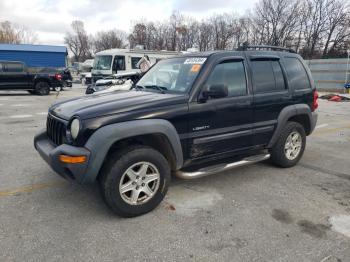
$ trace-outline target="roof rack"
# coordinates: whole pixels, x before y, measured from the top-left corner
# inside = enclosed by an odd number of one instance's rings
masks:
[[[250,45],[246,42],[239,46],[237,50],[241,51],[254,50],[264,50],[279,51],[283,51],[292,53],[296,53],[295,50],[288,48],[276,46],[264,45]]]

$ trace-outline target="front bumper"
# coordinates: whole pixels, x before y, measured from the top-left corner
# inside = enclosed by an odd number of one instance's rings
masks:
[[[46,130],[44,130],[34,137],[34,144],[35,148],[39,153],[42,158],[46,161],[53,170],[61,176],[69,180],[74,180],[79,183],[83,183],[85,174],[88,168],[90,157],[90,152],[88,149],[81,147],[76,147],[65,144],[57,146],[51,142],[46,133]],[[74,164],[64,163],[59,160],[59,155],[78,156],[86,156],[87,161],[83,163]]]

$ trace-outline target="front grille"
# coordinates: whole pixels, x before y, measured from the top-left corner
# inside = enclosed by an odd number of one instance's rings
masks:
[[[66,130],[66,124],[60,121],[56,118],[49,114],[48,113],[47,121],[46,126],[47,124],[47,134],[49,138],[54,144],[59,145],[63,144],[63,140],[65,136]]]

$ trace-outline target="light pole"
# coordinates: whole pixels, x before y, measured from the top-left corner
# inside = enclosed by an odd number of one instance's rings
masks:
[[[350,84],[348,80],[350,79],[348,79],[349,71],[348,73],[349,67],[350,53],[350,49],[348,49],[347,52],[347,65],[345,78],[345,82],[344,86],[347,92],[348,91],[350,94]]]

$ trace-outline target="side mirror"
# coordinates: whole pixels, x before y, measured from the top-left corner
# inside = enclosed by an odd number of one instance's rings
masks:
[[[202,99],[206,100],[210,97],[211,98],[220,98],[227,97],[228,95],[228,89],[226,85],[222,84],[214,84],[209,87],[208,90],[203,91],[202,94]]]

